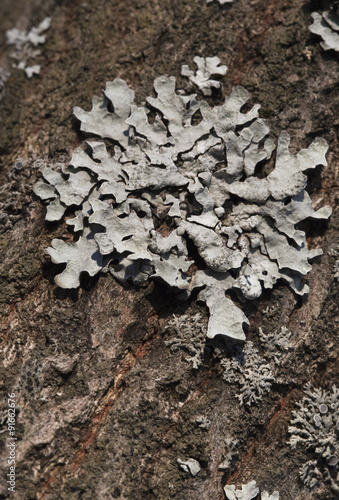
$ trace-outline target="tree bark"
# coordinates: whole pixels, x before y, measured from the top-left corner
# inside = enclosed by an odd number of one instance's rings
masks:
[[[0,65],[7,66],[11,74],[4,87],[0,104],[0,184],[0,251],[0,320],[1,336],[0,399],[1,417],[6,415],[8,394],[16,394],[16,493],[7,491],[7,420],[2,417],[0,498],[52,500],[68,499],[222,500],[224,484],[242,485],[254,479],[263,491],[279,490],[281,500],[330,499],[333,494],[326,483],[311,491],[300,481],[298,468],[313,456],[302,449],[293,452],[287,442],[292,410],[302,397],[305,382],[329,390],[338,379],[338,315],[336,297],[338,282],[334,277],[338,251],[338,151],[339,63],[337,53],[322,50],[317,36],[310,34],[311,12],[328,9],[331,2],[296,0],[237,0],[225,6],[200,0],[55,1],[18,0],[15,5],[7,0],[0,3]],[[139,289],[118,283],[110,274],[101,274],[98,279],[85,280],[79,290],[70,292],[58,289],[53,282],[57,269],[43,252],[54,237],[70,238],[64,224],[46,223],[44,205],[31,193],[42,163],[69,162],[73,149],[85,139],[72,113],[73,105],[90,110],[92,97],[100,94],[106,82],[121,77],[135,90],[138,103],[153,93],[153,78],[163,74],[176,76],[178,88],[187,88],[187,81],[180,76],[181,64],[193,65],[193,56],[218,56],[229,69],[223,80],[225,96],[238,84],[251,91],[251,103],[261,103],[261,115],[267,119],[274,138],[284,129],[292,136],[291,148],[294,152],[308,146],[317,135],[328,140],[328,166],[310,174],[308,188],[315,206],[331,205],[334,209],[329,223],[306,223],[309,248],[321,247],[325,254],[314,262],[307,281],[311,290],[306,300],[299,300],[285,285],[279,285],[248,307],[250,327],[247,339],[257,343],[259,326],[268,334],[286,327],[292,332],[293,348],[285,354],[274,385],[258,406],[241,407],[236,397],[239,387],[224,382],[219,357],[208,352],[200,369],[194,371],[182,352],[173,353],[165,343],[170,337],[169,322],[173,315],[200,313],[206,323],[207,309],[193,298],[184,305],[162,285],[153,282]],[[37,62],[42,66],[40,75],[28,80],[24,72],[10,67],[4,32],[14,26],[24,29],[37,25],[47,14],[53,21]],[[198,460],[202,469],[195,478],[178,467],[177,458]],[[224,439],[238,440],[232,463],[226,471],[218,469],[228,450]],[[211,425],[205,430],[196,423],[197,416],[206,416]],[[211,103],[220,103],[218,96],[211,99]]]

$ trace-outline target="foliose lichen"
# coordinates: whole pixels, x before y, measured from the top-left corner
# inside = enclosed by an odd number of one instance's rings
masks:
[[[205,58],[197,56],[193,59],[198,68],[195,74],[194,71],[190,70],[188,65],[182,65],[181,71],[181,75],[189,78],[190,82],[198,87],[206,97],[212,95],[212,88],[220,89],[222,85],[220,81],[211,79],[211,76],[218,75],[224,76],[227,71],[227,66],[221,65],[221,60],[217,57],[209,57]]]
[[[293,450],[299,445],[312,454],[312,458],[301,467],[300,472],[300,476],[305,485],[312,489],[324,482],[329,482],[332,488],[335,492],[339,493],[339,469],[338,465],[339,459],[339,390],[333,384],[331,392],[319,388],[315,390],[309,382],[305,387],[305,397],[297,404],[298,410],[292,412],[293,418],[291,421],[291,426],[287,429],[291,435],[289,443]]]
[[[321,47],[325,50],[330,50],[332,49],[338,52],[339,50],[339,5],[333,5],[331,9],[320,14],[316,12],[312,12],[313,24],[309,28],[310,31],[322,37],[323,41],[320,43]]]
[[[275,148],[274,142],[268,138],[269,126],[259,117],[257,104],[247,111],[242,111],[250,95],[243,87],[235,87],[222,105],[213,107],[191,95],[185,96],[176,94],[175,77],[159,76],[154,83],[156,97],[148,97],[145,105],[135,105],[133,91],[119,78],[107,83],[104,96],[94,98],[92,110],[87,112],[77,107],[73,109],[83,132],[100,137],[100,140],[88,140],[85,149],[79,148],[74,151],[70,164],[59,171],[48,168],[41,171],[45,181],[35,184],[34,192],[48,203],[46,220],[59,221],[67,211],[74,211],[74,216],[65,222],[75,230],[77,240],[71,244],[55,238],[47,251],[55,264],[65,263],[65,270],[54,279],[57,285],[64,288],[77,288],[80,283],[80,275],[85,272],[92,276],[107,268],[120,281],[131,281],[138,285],[153,279],[161,280],[186,299],[195,288],[200,289],[198,299],[206,303],[210,314],[207,337],[212,338],[219,334],[240,341],[245,340],[244,325],[250,323],[244,313],[226,294],[230,289],[237,293],[241,301],[257,299],[264,289],[271,289],[278,280],[285,281],[300,296],[309,290],[302,277],[311,270],[310,259],[321,254],[321,250],[308,250],[304,232],[294,226],[307,217],[327,219],[332,211],[328,206],[314,212],[310,198],[305,188],[308,179],[305,173],[319,165],[326,165],[327,142],[318,138],[306,149],[294,155],[289,150],[290,137],[285,131],[280,134],[273,165],[268,175],[261,176],[259,166],[269,162]],[[103,139],[108,139],[115,149],[108,149]]]
[[[228,500],[251,500],[255,499],[266,500],[279,500],[279,492],[275,491],[270,495],[266,490],[260,493],[260,489],[256,485],[256,481],[253,480],[246,484],[241,486],[241,490],[237,490],[234,485],[226,485],[224,488],[225,495]]]
[[[32,61],[40,54],[40,50],[33,48],[45,43],[46,39],[46,35],[42,34],[49,29],[51,22],[51,17],[46,17],[37,27],[33,27],[30,31],[23,31],[16,28],[12,28],[6,32],[6,41],[7,45],[12,47],[13,50],[8,54],[10,58],[18,61],[18,63],[12,66],[24,70],[28,78],[30,78],[35,74],[40,74],[41,66],[37,64],[28,65],[28,61]]]
[[[177,462],[180,468],[186,472],[188,472],[194,477],[200,472],[201,468],[201,467],[198,461],[193,458],[188,458],[190,459],[184,460],[179,458],[178,457]]]

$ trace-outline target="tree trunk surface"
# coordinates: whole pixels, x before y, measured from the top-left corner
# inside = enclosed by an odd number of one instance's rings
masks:
[[[326,10],[332,2],[296,0],[237,0],[222,7],[217,1],[207,4],[205,0],[49,0],[45,3],[32,0],[2,1],[0,7],[0,65],[8,68],[11,74],[4,87],[0,104],[0,192],[1,222],[0,231],[1,425],[1,498],[52,500],[68,499],[223,500],[225,484],[240,486],[254,479],[263,491],[280,491],[280,500],[337,499],[326,482],[310,491],[299,478],[299,469],[313,454],[299,447],[293,451],[289,445],[288,427],[306,383],[328,390],[338,381],[338,325],[336,263],[338,259],[338,212],[335,208],[338,192],[338,152],[339,62],[337,53],[322,50],[319,38],[308,30],[312,12]],[[74,105],[89,111],[93,95],[100,95],[106,82],[120,76],[135,90],[137,103],[153,93],[153,80],[160,75],[175,75],[178,88],[187,88],[187,80],[180,75],[182,63],[193,67],[193,56],[218,56],[229,69],[223,80],[225,96],[238,84],[251,92],[251,104],[259,103],[275,139],[283,129],[290,133],[293,153],[308,146],[317,135],[329,142],[328,167],[318,168],[309,175],[308,189],[315,207],[330,205],[334,210],[328,223],[306,223],[309,248],[323,248],[323,255],[315,260],[306,279],[311,291],[303,301],[280,283],[246,309],[251,324],[246,339],[258,344],[258,329],[270,334],[285,327],[292,333],[292,348],[285,354],[270,392],[256,405],[242,406],[238,402],[239,385],[225,382],[219,358],[207,350],[201,366],[195,371],[183,351],[172,352],[165,342],[171,338],[170,320],[176,315],[200,313],[204,325],[207,321],[207,308],[194,297],[182,304],[165,286],[152,282],[139,288],[118,283],[110,274],[100,274],[98,279],[85,280],[77,291],[60,290],[53,282],[59,270],[45,253],[53,238],[70,238],[64,223],[45,222],[46,207],[33,194],[33,184],[40,179],[39,164],[69,163],[72,152],[85,138],[72,114]],[[27,30],[49,16],[53,19],[37,62],[42,66],[40,74],[28,79],[23,71],[10,67],[4,32],[14,26]],[[16,492],[8,492],[7,401],[10,393],[16,393]],[[177,459],[195,458],[202,468],[195,478],[178,466]],[[237,441],[231,465],[224,470],[219,468],[230,448],[224,440]],[[200,415],[211,423],[204,429],[197,422]],[[209,102],[222,102],[217,96]]]

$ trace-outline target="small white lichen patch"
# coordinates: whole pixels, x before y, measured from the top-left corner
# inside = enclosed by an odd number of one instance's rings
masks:
[[[262,358],[252,342],[249,341],[242,347],[238,345],[234,347],[232,357],[221,360],[221,365],[224,370],[223,380],[231,384],[235,383],[240,385],[240,393],[235,396],[239,399],[241,405],[251,406],[261,400],[264,395],[270,392],[271,386],[275,379],[269,363],[263,358]]]
[[[339,50],[339,8],[337,5],[336,9],[334,6],[330,11],[323,12],[322,14],[315,12],[312,13],[313,23],[309,28],[310,31],[322,37],[323,40],[320,44],[324,50],[330,50],[332,49],[338,52]]]
[[[287,429],[291,435],[289,443],[293,450],[299,445],[303,447],[308,451],[312,453],[314,458],[305,463],[300,470],[300,476],[302,480],[309,488],[313,488],[324,482],[329,482],[334,492],[339,493],[338,468],[339,458],[339,391],[333,384],[332,391],[328,391],[321,389],[313,389],[309,382],[305,388],[305,397],[297,404],[298,410],[292,412],[293,417],[291,421],[291,426]]]
[[[190,70],[188,65],[182,65],[181,71],[181,75],[189,78],[190,82],[197,86],[201,90],[204,95],[209,96],[212,94],[212,88],[220,89],[222,85],[220,81],[215,80],[211,79],[211,76],[218,75],[224,76],[227,71],[227,66],[221,65],[221,60],[217,57],[209,57],[205,58],[197,56],[193,60],[199,69],[194,74],[194,71]]]
[[[260,493],[259,487],[256,486],[256,481],[253,480],[246,484],[241,486],[241,490],[236,489],[235,485],[226,485],[224,488],[225,495],[228,500],[252,500],[256,498],[259,498],[262,500],[279,500],[279,492],[275,491],[270,495],[266,490]],[[259,493],[261,495],[258,497]]]
[[[188,472],[194,477],[199,473],[201,469],[200,465],[198,461],[192,458],[185,460],[179,459],[178,457],[177,462],[179,464],[180,468],[186,472]]]
[[[337,260],[335,266],[335,271],[334,278],[337,280],[339,280],[339,260]]]
[[[208,430],[211,424],[211,422],[207,417],[203,416],[199,416],[196,418],[196,422],[201,429]]]
[[[336,248],[330,249],[328,253],[330,256],[336,258],[336,260],[333,267],[334,274],[334,278],[337,280],[339,280],[339,252],[338,247]]]
[[[267,334],[264,333],[262,328],[259,326],[259,337],[260,341],[265,347],[265,358],[269,361],[275,363],[276,365],[280,365],[283,359],[282,354],[291,350],[293,344],[290,341],[292,334],[285,326],[282,326],[279,332],[274,332]]]
[[[2,91],[8,78],[9,78],[10,74],[6,69],[0,66],[0,92]]]
[[[239,441],[232,438],[227,438],[225,439],[226,451],[223,456],[223,461],[219,464],[218,469],[221,470],[228,470],[234,464],[235,460],[238,455],[238,447]]]
[[[267,491],[263,491],[261,494],[261,500],[279,500],[280,496],[279,492],[277,491],[275,491],[271,494],[270,495]]]
[[[87,140],[87,149],[78,148],[74,151],[70,164],[59,172],[49,169],[43,171],[44,180],[35,186],[34,192],[48,203],[46,220],[59,221],[67,210],[75,215],[66,222],[78,234],[78,242],[65,244],[54,241],[48,252],[57,263],[66,263],[66,269],[55,281],[63,288],[77,287],[81,273],[93,274],[107,268],[120,282],[133,281],[137,286],[151,279],[163,281],[183,299],[189,297],[194,289],[199,289],[198,300],[205,302],[210,314],[206,337],[221,335],[240,341],[245,341],[244,325],[250,323],[244,313],[226,294],[233,289],[242,302],[257,299],[265,289],[272,289],[277,281],[284,281],[300,296],[309,290],[302,278],[311,270],[310,260],[321,254],[321,250],[307,250],[306,234],[294,226],[306,218],[327,219],[332,211],[328,206],[313,211],[311,199],[305,190],[307,173],[318,165],[326,165],[327,142],[318,138],[306,149],[294,155],[289,150],[290,139],[286,131],[280,134],[271,172],[263,178],[257,175],[257,166],[269,161],[275,149],[275,143],[268,138],[269,126],[258,116],[259,104],[243,112],[250,95],[243,87],[235,87],[222,105],[213,107],[193,95],[183,96],[176,93],[175,77],[159,76],[154,83],[156,97],[148,97],[144,106],[134,103],[134,92],[119,78],[107,83],[103,97],[94,97],[92,110],[87,112],[75,106],[74,113],[80,122],[82,131],[98,137],[102,140]],[[102,139],[114,142],[114,152],[110,154]],[[198,113],[202,119],[197,124],[193,118]]]
[[[45,43],[46,39],[46,35],[41,34],[45,31],[50,27],[51,22],[51,18],[47,17],[36,27],[33,27],[29,32],[23,31],[16,28],[12,28],[6,32],[6,41],[8,45],[14,45],[18,49],[22,48],[25,44],[29,43],[34,46]]]
[[[40,51],[33,48],[45,43],[46,39],[45,31],[49,29],[51,22],[51,18],[47,17],[36,27],[34,27],[29,31],[23,31],[16,28],[12,28],[6,32],[6,44],[14,49],[9,54],[10,58],[19,61],[18,64],[13,64],[13,67],[24,70],[28,78],[30,78],[35,74],[39,74],[40,72],[41,66],[36,64],[28,65],[28,61],[33,59],[40,55]]]

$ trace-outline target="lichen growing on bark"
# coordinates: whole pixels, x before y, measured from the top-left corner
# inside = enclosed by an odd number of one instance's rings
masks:
[[[34,64],[28,65],[28,61],[33,61],[40,54],[40,50],[33,48],[45,43],[46,39],[45,31],[49,29],[51,22],[51,17],[46,17],[39,25],[26,32],[18,29],[14,27],[6,32],[6,44],[12,48],[9,54],[10,58],[18,61],[18,64],[13,64],[14,67],[24,70],[28,78],[30,78],[35,74],[39,74],[41,69],[41,65]]]
[[[278,491],[274,491],[271,495],[266,491],[262,491],[261,494],[259,488],[256,484],[256,480],[253,480],[248,483],[242,485],[241,490],[236,489],[235,485],[225,485],[224,490],[227,500],[254,500],[255,498],[259,498],[262,500],[279,500],[280,496]]]
[[[324,50],[330,50],[332,49],[339,52],[339,6],[333,6],[330,11],[326,11],[321,14],[314,12],[312,13],[313,23],[309,28],[311,32],[318,35],[322,37],[323,40],[320,44]]]
[[[248,341],[243,348],[239,346],[235,346],[232,358],[224,358],[221,362],[224,372],[223,379],[229,383],[236,383],[240,385],[240,392],[236,396],[239,400],[241,405],[245,405],[250,406],[261,401],[264,395],[270,392],[271,386],[275,379],[269,363],[263,358],[262,358],[252,342]]]
[[[105,267],[120,281],[132,281],[137,285],[152,279],[160,279],[187,299],[196,287],[201,290],[197,298],[206,303],[210,314],[207,337],[212,338],[219,334],[241,341],[246,340],[243,326],[249,322],[244,313],[225,293],[234,290],[242,301],[257,299],[265,288],[270,290],[278,280],[284,280],[300,296],[309,291],[302,278],[312,269],[309,260],[321,254],[321,250],[308,250],[305,233],[294,226],[308,217],[327,219],[331,212],[329,206],[313,211],[311,200],[305,189],[307,178],[304,172],[326,163],[327,143],[322,139],[317,139],[307,148],[294,155],[289,150],[290,138],[286,132],[280,133],[273,170],[263,179],[258,174],[258,165],[269,161],[275,149],[275,143],[268,138],[269,126],[258,116],[259,104],[245,112],[241,111],[250,97],[243,87],[236,87],[221,106],[210,107],[207,102],[196,100],[195,95],[182,96],[176,93],[174,77],[161,76],[155,80],[154,87],[157,97],[148,97],[146,105],[137,106],[134,101],[134,92],[119,78],[107,83],[104,97],[94,97],[92,110],[88,112],[76,107],[73,112],[80,122],[82,131],[100,137],[100,141],[88,139],[86,149],[79,148],[74,151],[70,165],[59,172],[49,168],[43,170],[44,181],[36,184],[34,192],[49,203],[46,219],[50,221],[60,220],[68,208],[75,216],[67,221],[77,234],[77,241],[69,243],[54,239],[48,252],[54,263],[66,263],[66,269],[56,277],[56,284],[64,288],[77,288],[82,271],[94,276]],[[102,139],[112,140],[115,152],[111,155]],[[188,250],[188,242],[195,247],[199,263]]]
[[[197,56],[193,59],[198,68],[199,69],[195,72],[190,69],[188,65],[182,65],[181,72],[182,76],[189,78],[190,82],[195,85],[201,90],[204,95],[208,96],[212,95],[212,88],[220,89],[222,85],[220,81],[211,79],[212,76],[219,75],[224,76],[227,71],[227,66],[221,64],[221,60],[217,57],[209,57],[205,58]]]
[[[201,365],[205,344],[206,330],[200,314],[199,313],[193,316],[185,315],[178,316],[174,315],[172,319],[169,323],[166,329],[173,329],[175,333],[169,340],[165,340],[165,345],[170,347],[171,352],[175,353],[180,350],[186,352],[189,356],[185,357],[185,361],[192,364],[192,369],[198,369]]]
[[[330,483],[332,490],[339,494],[339,488],[338,475],[339,469],[338,465],[339,461],[339,391],[335,385],[330,392],[319,388],[312,388],[312,384],[308,383],[305,388],[305,395],[301,401],[297,403],[298,410],[292,412],[293,417],[291,421],[291,425],[288,430],[291,435],[289,443],[293,450],[299,445],[312,453],[312,458],[301,467],[300,472],[300,476],[303,482],[311,489],[325,481]]]

